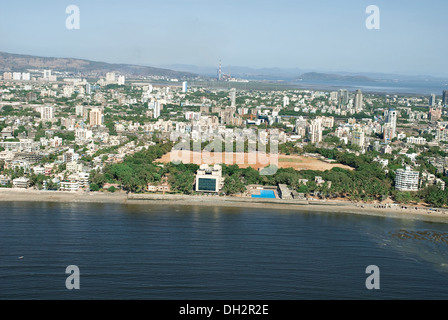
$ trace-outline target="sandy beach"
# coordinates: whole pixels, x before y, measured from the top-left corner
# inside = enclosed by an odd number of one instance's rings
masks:
[[[401,206],[394,206],[386,208],[380,208],[372,204],[354,203],[346,201],[295,200],[267,199],[257,199],[241,197],[197,196],[165,194],[127,194],[123,192],[110,193],[96,192],[73,192],[51,191],[12,189],[0,188],[0,201],[51,202],[108,203],[142,205],[160,204],[172,206],[173,205],[210,206],[256,208],[271,208],[281,210],[296,210],[302,212],[327,212],[337,214],[353,214],[417,220],[446,223],[448,223],[448,209],[443,209],[417,208],[413,206],[408,206],[405,208]]]

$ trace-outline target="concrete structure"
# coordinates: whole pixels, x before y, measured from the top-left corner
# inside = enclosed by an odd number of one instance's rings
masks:
[[[348,92],[346,89],[340,89],[338,92],[338,102],[339,106],[342,105],[346,105],[348,102],[349,101]]]
[[[395,188],[400,191],[418,191],[419,187],[419,172],[415,171],[412,171],[410,167],[409,166],[404,169],[397,169],[396,171],[395,184]]]
[[[433,107],[434,106],[436,105],[436,96],[435,94],[431,94],[429,100],[429,106]]]
[[[94,108],[89,112],[90,124],[92,126],[99,126],[103,125],[104,117],[102,111],[98,108]]]
[[[156,119],[159,117],[160,117],[160,113],[161,107],[160,102],[156,100],[157,101],[148,102],[148,109],[151,109],[152,111],[153,118]]]
[[[107,74],[106,72],[106,76],[105,78],[106,84],[112,84],[116,82],[116,77],[114,72],[108,72]]]
[[[231,103],[231,107],[236,107],[236,90],[235,88],[231,88],[230,91],[229,96]]]
[[[293,199],[291,190],[288,188],[286,184],[279,184],[278,187],[278,194],[281,199],[285,199],[289,200]]]
[[[74,192],[78,191],[79,187],[79,183],[78,182],[62,181],[60,183],[60,190],[63,191],[69,191]]]
[[[356,127],[352,133],[352,144],[355,145],[359,146],[360,148],[364,148],[365,144],[365,134],[361,127]]]
[[[385,115],[386,117],[386,124],[387,122],[390,126],[390,140],[391,140],[396,137],[396,132],[397,116],[397,112],[394,108],[387,110]]]
[[[198,170],[196,176],[195,191],[200,192],[210,192],[215,193],[222,189],[224,182],[222,175],[222,168],[220,165],[216,164],[212,167],[206,164],[202,164]]]
[[[29,184],[29,179],[25,177],[21,177],[13,180],[13,187],[18,188],[28,188]]]
[[[41,120],[50,120],[54,119],[54,107],[52,106],[42,106],[41,109]]]
[[[322,123],[321,119],[312,119],[309,127],[310,139],[311,143],[318,143],[322,141]]]
[[[44,70],[43,74],[43,78],[47,80],[49,80],[52,75],[51,76],[52,71],[50,70]]]
[[[91,85],[88,83],[87,82],[85,89],[85,93],[89,95],[91,94]]]
[[[363,97],[362,93],[360,89],[357,89],[355,95],[354,100],[354,104],[355,112],[358,113],[362,111],[363,107]]]

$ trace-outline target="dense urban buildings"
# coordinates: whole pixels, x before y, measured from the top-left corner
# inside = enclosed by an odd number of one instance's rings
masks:
[[[27,72],[5,71],[0,84],[1,109],[0,128],[0,186],[79,192],[110,189],[118,192],[207,193],[250,196],[253,190],[268,190],[270,196],[286,199],[332,198],[369,201],[422,199],[429,202],[444,199],[438,192],[445,192],[448,168],[448,114],[445,106],[446,91],[439,100],[436,95],[420,96],[370,94],[359,90],[336,89],[332,91],[293,89],[249,90],[218,70],[223,86],[202,86],[189,79],[137,79],[113,72],[106,73],[95,80],[71,77],[53,70],[46,69]],[[220,141],[232,150],[248,151],[254,148],[270,150],[274,143],[278,146],[279,159],[272,174],[266,175],[263,170],[270,166],[257,158],[248,165],[232,167],[219,159],[208,165],[186,163],[179,167],[175,163],[155,161],[179,148],[191,150],[199,145],[200,150],[216,147]],[[308,162],[321,162],[317,170],[306,170]],[[343,169],[331,168],[336,163],[347,167]],[[201,151],[194,156],[205,157]],[[440,197],[435,200],[428,195]],[[411,197],[402,195],[411,192]]]

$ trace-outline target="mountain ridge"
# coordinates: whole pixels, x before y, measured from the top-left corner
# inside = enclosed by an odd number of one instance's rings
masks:
[[[185,79],[199,77],[194,73],[178,71],[167,69],[148,66],[129,64],[120,64],[74,58],[68,58],[46,57],[11,53],[0,51],[0,71],[26,71],[32,69],[50,69],[56,71],[67,72],[84,76],[103,76],[108,72],[116,72],[126,76],[161,76]]]

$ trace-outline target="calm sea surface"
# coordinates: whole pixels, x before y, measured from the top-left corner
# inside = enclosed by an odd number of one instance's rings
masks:
[[[220,208],[185,206],[2,202],[0,206],[0,299],[284,299],[448,299],[448,225],[407,220],[331,213],[313,213],[268,209]],[[370,265],[377,265],[380,271],[380,290],[366,290],[366,267]],[[68,275],[65,271],[70,264],[80,268],[80,290],[68,290],[64,284]]]
[[[358,82],[336,81],[310,81],[312,80],[294,82],[294,84],[302,88],[306,88],[310,90],[330,90],[347,89],[354,92],[356,89],[360,89],[364,92],[371,93],[396,94],[426,95],[427,96],[433,93],[439,96],[442,95],[443,90],[448,90],[448,79],[444,81],[438,80],[426,81],[422,80],[410,81],[411,80],[403,81],[384,80],[382,81],[362,81]]]

